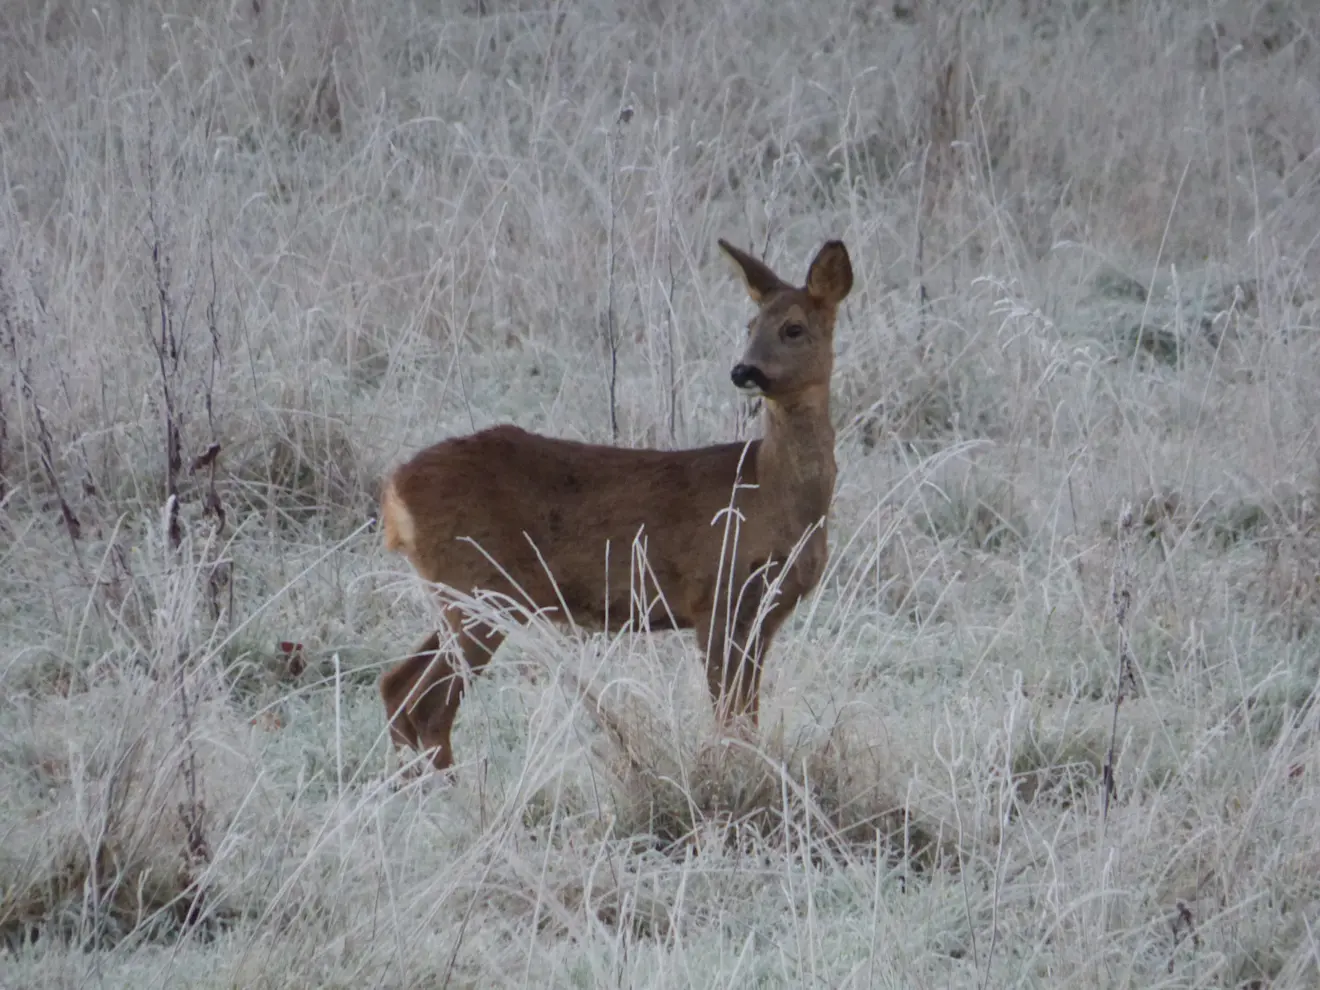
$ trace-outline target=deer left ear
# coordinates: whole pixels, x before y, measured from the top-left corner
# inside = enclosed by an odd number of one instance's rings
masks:
[[[828,306],[837,307],[850,292],[853,282],[853,275],[848,251],[842,241],[833,240],[824,244],[811,264],[807,276],[806,289],[813,299]]]

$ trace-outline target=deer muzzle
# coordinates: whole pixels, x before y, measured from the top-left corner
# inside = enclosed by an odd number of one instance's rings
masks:
[[[746,363],[739,363],[732,368],[731,379],[734,385],[740,390],[753,395],[766,393],[769,389],[769,381],[759,368]]]

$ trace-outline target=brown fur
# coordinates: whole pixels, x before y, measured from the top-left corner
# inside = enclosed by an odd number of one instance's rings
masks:
[[[739,267],[759,314],[750,322],[747,349],[732,377],[758,381],[764,401],[764,439],[677,451],[616,448],[543,437],[506,424],[437,443],[396,469],[385,483],[381,507],[386,547],[403,553],[423,578],[460,593],[499,592],[556,619],[595,628],[694,629],[706,661],[709,691],[721,722],[746,715],[756,724],[762,660],[772,638],[799,601],[818,584],[826,563],[825,524],[836,473],[829,405],[836,307],[852,288],[852,274],[846,248],[838,241],[825,243],[809,269],[806,287],[789,286],[757,260],[720,240],[720,245]],[[463,694],[462,669],[447,655],[440,635],[432,634],[415,653],[383,676],[380,686],[395,745],[430,752],[438,770],[452,765],[451,730]],[[452,602],[444,614],[467,666],[476,672],[487,663],[504,636],[484,623],[472,624]],[[636,541],[645,547],[645,615],[635,603]],[[725,524],[731,503],[742,517],[736,529]],[[780,581],[773,601],[764,601],[776,578]]]

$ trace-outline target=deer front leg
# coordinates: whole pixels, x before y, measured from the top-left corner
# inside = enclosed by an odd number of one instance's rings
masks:
[[[786,608],[772,606],[767,614],[761,614],[763,576],[754,575],[749,581],[738,601],[732,623],[726,620],[727,610],[719,609],[698,623],[698,639],[705,656],[708,688],[719,724],[726,729],[734,725],[756,727],[759,719],[759,693],[763,661],[770,645],[788,613]]]
[[[772,614],[761,622],[759,630],[740,624],[730,630],[718,629],[710,638],[706,651],[706,669],[708,688],[718,720],[723,727],[750,722],[751,727],[758,726],[760,685],[765,656],[782,621],[780,617]]]

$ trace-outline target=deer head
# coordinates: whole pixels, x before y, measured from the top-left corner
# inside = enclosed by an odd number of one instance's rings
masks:
[[[829,241],[821,248],[809,268],[805,285],[799,288],[786,283],[765,264],[720,239],[719,245],[739,267],[749,294],[759,311],[748,325],[749,335],[743,356],[731,371],[732,383],[747,395],[759,395],[772,402],[788,405],[822,390],[828,393],[833,363],[833,332],[839,305],[852,288],[853,276],[848,252],[841,241]]]

